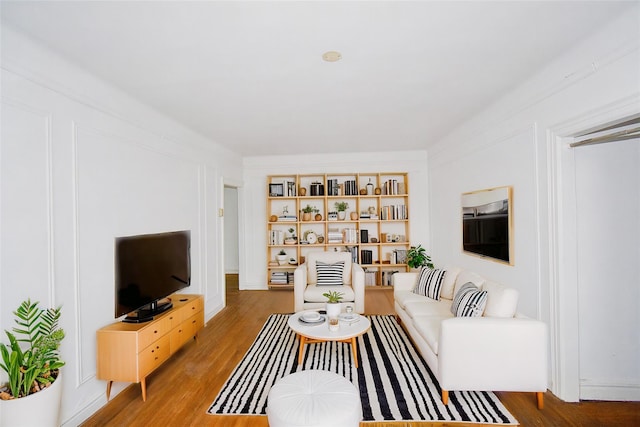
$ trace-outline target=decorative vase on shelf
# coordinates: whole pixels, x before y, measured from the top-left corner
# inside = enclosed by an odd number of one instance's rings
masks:
[[[366,194],[369,195],[373,195],[374,193],[374,186],[370,178],[369,181],[366,186]]]
[[[323,218],[321,214],[319,213],[318,212],[315,216],[315,221],[321,221]]]
[[[303,221],[310,221],[311,219],[311,213],[309,212],[303,212]]]
[[[350,213],[350,217],[352,221],[356,221],[358,218],[358,213],[354,211]]]

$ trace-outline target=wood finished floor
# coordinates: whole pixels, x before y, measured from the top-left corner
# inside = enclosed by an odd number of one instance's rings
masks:
[[[267,416],[213,416],[205,413],[224,383],[253,341],[269,314],[293,312],[293,291],[238,291],[237,276],[227,275],[227,307],[207,323],[197,343],[189,343],[147,378],[147,402],[142,401],[139,384],[132,384],[115,397],[82,425],[87,427],[94,426],[268,426]],[[640,426],[640,403],[598,402],[563,403],[548,391],[545,395],[545,408],[541,411],[536,408],[534,393],[497,393],[499,398],[523,426],[582,426],[586,427],[623,426]],[[393,314],[393,298],[391,290],[367,290],[365,305],[367,314]],[[474,426],[475,424],[428,422],[405,422],[381,423],[361,423],[362,427],[457,426]]]

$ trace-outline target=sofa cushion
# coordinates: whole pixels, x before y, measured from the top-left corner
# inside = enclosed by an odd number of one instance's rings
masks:
[[[514,317],[517,309],[518,295],[518,291],[512,288],[494,282],[486,281],[483,285],[483,290],[487,290],[487,300],[484,312],[484,317],[494,317],[509,318]]]
[[[432,350],[434,354],[438,354],[439,341],[441,325],[442,321],[451,317],[450,315],[446,317],[430,316],[418,316],[413,319],[413,325],[418,333]]]
[[[440,292],[445,272],[444,270],[430,268],[425,266],[421,270],[417,279],[417,284],[413,291],[417,294],[426,296],[434,300],[440,300]]]
[[[344,262],[342,261],[330,264],[318,261],[316,261],[316,265],[317,283],[318,286],[339,286],[343,284],[343,278]]]
[[[428,316],[449,317],[453,317],[450,311],[451,305],[451,300],[444,300],[437,301],[430,299],[426,301],[413,301],[407,302],[404,308],[410,317],[414,318],[418,316]]]
[[[485,279],[480,276],[476,273],[465,270],[461,270],[457,276],[454,288],[453,296],[457,295],[458,292],[461,286],[469,282],[473,283],[476,286],[480,289],[482,289],[482,286],[485,281]]]
[[[460,287],[454,298],[451,308],[451,313],[459,317],[478,317],[482,316],[487,300],[487,292],[479,290],[477,286],[470,282],[468,282]]]
[[[452,267],[445,267],[444,269],[446,272],[443,280],[440,294],[442,298],[452,300],[454,295],[454,288],[458,274],[461,272],[460,268]]]
[[[404,291],[399,291],[395,290],[394,293],[394,298],[395,302],[399,304],[405,310],[407,303],[416,301],[417,302],[421,302],[429,300],[428,297],[420,295],[408,290]]]
[[[355,299],[355,293],[350,285],[328,286],[308,285],[304,291],[303,297],[305,302],[327,302],[327,298],[322,294],[325,293],[335,291],[343,293],[342,302],[353,302]]]

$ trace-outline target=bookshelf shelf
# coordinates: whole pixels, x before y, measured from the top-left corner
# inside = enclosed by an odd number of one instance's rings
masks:
[[[292,271],[298,264],[303,262],[307,253],[316,250],[347,250],[352,252],[354,259],[365,268],[365,280],[368,287],[389,286],[391,277],[394,272],[409,270],[407,264],[394,262],[402,259],[409,247],[409,185],[407,172],[380,172],[376,173],[351,173],[271,175],[267,177],[267,226],[268,232],[267,257],[267,281],[271,289],[293,287]],[[275,256],[282,250],[286,251],[287,259],[295,259],[297,264],[275,265]],[[348,202],[345,220],[334,219],[337,202]],[[313,209],[310,220],[304,217],[302,210],[308,206]],[[293,245],[283,243],[294,234],[297,240]],[[315,243],[306,242],[306,236],[310,233],[314,234]],[[357,212],[358,219],[350,219],[351,212]],[[321,220],[315,220],[316,213],[322,216]]]

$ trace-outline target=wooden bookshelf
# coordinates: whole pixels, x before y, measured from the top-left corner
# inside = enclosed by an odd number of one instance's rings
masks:
[[[354,173],[270,175],[267,179],[267,281],[270,289],[289,288],[293,286],[293,271],[304,259],[306,254],[312,250],[339,251],[352,251],[354,258],[366,271],[366,282],[368,287],[389,286],[392,272],[409,271],[405,259],[409,246],[409,182],[407,172],[377,172],[373,173]],[[348,203],[344,219],[337,219],[339,203]],[[287,255],[282,265],[277,261],[276,256],[281,250]],[[310,210],[310,215],[305,215],[304,210]]]

